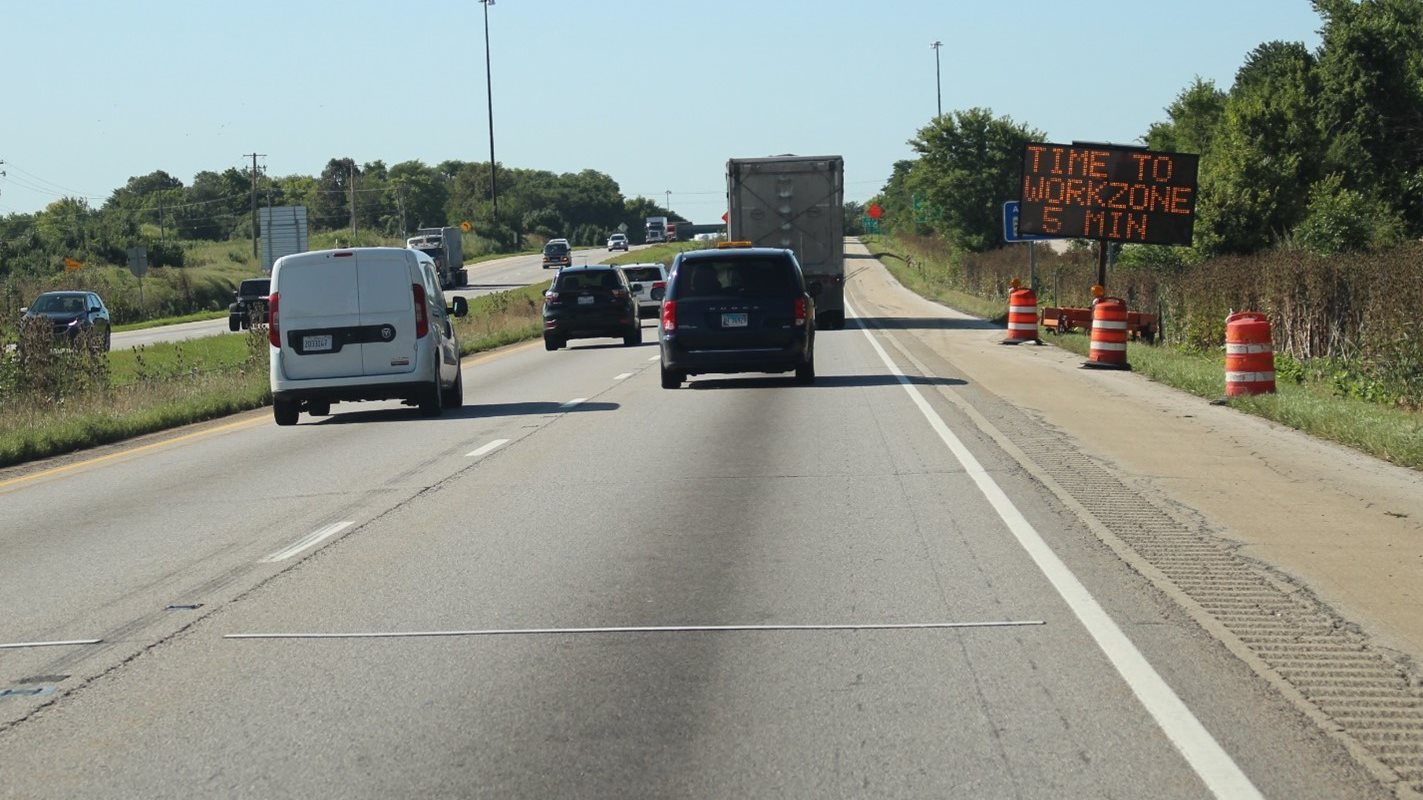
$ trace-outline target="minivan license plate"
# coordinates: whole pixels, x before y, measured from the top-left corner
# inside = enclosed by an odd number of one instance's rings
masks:
[[[328,351],[332,349],[333,345],[333,336],[329,335],[316,335],[304,336],[302,340],[302,348],[304,352],[311,352]]]
[[[741,327],[748,327],[748,317],[747,313],[722,313],[722,328]]]

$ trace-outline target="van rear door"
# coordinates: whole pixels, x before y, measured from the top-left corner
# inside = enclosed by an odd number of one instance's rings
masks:
[[[274,271],[273,282],[280,299],[280,322],[282,372],[288,379],[344,378],[364,375],[360,343],[348,341],[348,331],[360,326],[356,255],[351,251],[324,251],[282,257]]]
[[[358,250],[357,270],[360,305],[359,323],[365,332],[362,354],[362,367],[365,375],[399,374],[412,372],[416,367],[417,360],[416,315],[413,285],[423,283],[414,251],[395,249]]]

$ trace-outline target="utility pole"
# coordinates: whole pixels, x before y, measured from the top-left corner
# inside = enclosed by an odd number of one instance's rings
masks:
[[[936,71],[936,90],[937,116],[942,116],[941,87],[941,75],[939,51],[943,42],[935,40],[930,46],[934,51],[935,55]]]
[[[495,161],[494,128],[492,106],[492,81],[489,36],[488,7],[493,4],[495,0],[479,0],[483,6],[485,43],[486,47],[486,76],[490,150],[490,170],[492,213],[492,227],[497,226],[498,217],[496,172]]]
[[[665,190],[665,194],[666,198],[665,203],[665,207],[670,215],[670,190]]]
[[[352,246],[355,246],[355,237],[357,233],[356,185],[356,171],[355,162],[352,161],[348,174],[348,181],[350,189],[350,213],[352,240]]]
[[[164,205],[161,199],[158,202],[158,212],[160,227],[160,243],[162,243],[166,240],[165,219]]]
[[[253,254],[254,261],[260,258],[258,246],[257,199],[257,158],[267,155],[254,153],[243,155],[252,159],[251,183],[251,230]]]

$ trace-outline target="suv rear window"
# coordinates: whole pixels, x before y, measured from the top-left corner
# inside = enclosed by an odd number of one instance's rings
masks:
[[[558,291],[587,290],[591,289],[612,290],[623,289],[616,272],[609,270],[582,271],[570,272],[565,270],[559,274],[556,284]]]
[[[250,279],[242,281],[239,289],[239,293],[244,296],[264,296],[270,294],[270,279]]]
[[[629,281],[643,282],[652,281],[658,281],[662,280],[662,273],[660,269],[655,267],[641,267],[639,268],[624,268],[624,273]]]
[[[676,283],[676,295],[683,298],[702,297],[733,294],[785,295],[798,293],[792,263],[781,257],[741,258],[706,258],[685,261],[680,265]]]

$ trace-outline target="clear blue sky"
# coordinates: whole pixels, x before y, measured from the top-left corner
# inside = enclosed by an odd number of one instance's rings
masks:
[[[1112,0],[985,2],[954,0],[725,0],[693,3],[682,0],[498,0],[489,9],[497,160],[503,165],[565,172],[591,168],[612,175],[627,196],[671,197],[672,209],[696,222],[715,222],[724,208],[723,168],[727,157],[839,153],[846,158],[847,199],[864,200],[881,187],[895,161],[913,156],[906,142],[935,114],[934,40],[940,40],[944,111],[983,106],[1047,132],[1049,140],[1136,141],[1196,74],[1227,88],[1248,50],[1265,41],[1290,40],[1318,46],[1320,21],[1307,0]],[[248,0],[132,0],[125,2],[0,0],[0,73],[5,76],[0,124],[0,214],[35,211],[62,195],[83,195],[96,206],[130,177],[162,169],[188,183],[196,172],[243,165],[242,153],[260,152],[269,175],[317,174],[332,157],[386,161],[488,160],[482,6],[477,0]]]

